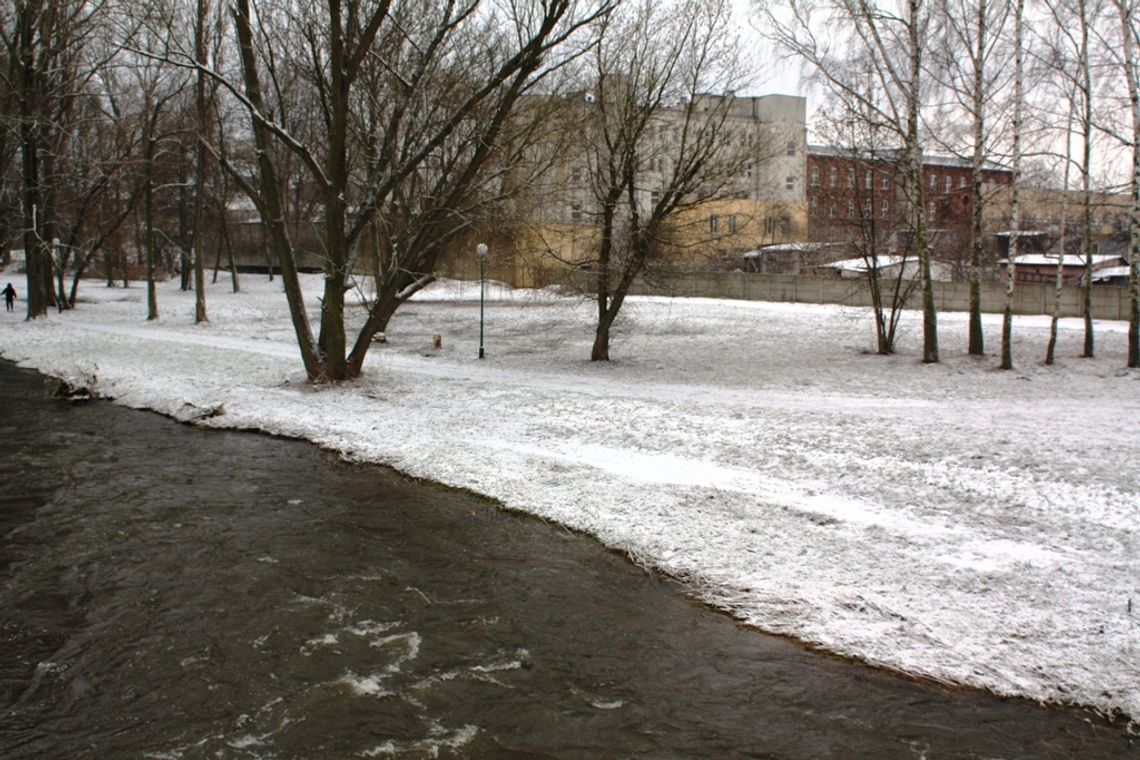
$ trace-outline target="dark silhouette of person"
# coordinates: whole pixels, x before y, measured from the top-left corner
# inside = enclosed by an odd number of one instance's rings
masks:
[[[9,281],[2,292],[5,300],[6,311],[13,312],[13,304],[16,297],[16,292]]]

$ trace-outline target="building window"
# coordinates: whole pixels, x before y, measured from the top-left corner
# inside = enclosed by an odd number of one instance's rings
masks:
[[[929,190],[937,190],[937,176],[932,173],[929,177]]]
[[[729,215],[728,220],[729,234],[736,234],[737,230],[737,215]]]
[[[890,190],[890,176],[884,172],[881,176],[880,187],[884,190]]]
[[[786,190],[795,190],[795,177],[791,175],[786,177]]]
[[[966,188],[968,184],[967,176],[963,175],[959,177],[959,188]]]
[[[830,201],[828,207],[828,217],[833,218],[836,216],[836,205],[835,201]]]
[[[951,192],[953,188],[953,181],[952,176],[946,175],[944,178],[944,192]]]
[[[873,186],[873,174],[872,170],[868,169],[865,171],[864,182],[864,188],[870,190]]]
[[[571,203],[571,219],[575,221],[581,220],[582,216],[582,207],[580,203]]]
[[[787,156],[794,156],[796,152],[796,141],[789,141],[787,145]]]
[[[882,202],[881,215],[884,218],[888,218],[890,211],[890,203],[887,199]]]
[[[650,201],[651,207],[656,208],[659,203],[661,199],[661,195],[660,191],[652,191],[650,194]]]
[[[847,188],[855,188],[855,169],[849,168],[847,172]]]
[[[936,219],[936,205],[933,201],[928,204],[928,223],[934,223]]]
[[[774,217],[768,216],[764,220],[764,231],[766,235],[774,234],[776,226],[775,219]]]
[[[818,196],[813,195],[810,200],[812,213],[818,212],[819,204],[819,200]]]
[[[820,183],[820,171],[818,166],[813,166],[811,169],[811,185],[814,187],[818,187]]]
[[[719,215],[710,215],[709,220],[709,229],[711,233],[716,233],[719,229]]]
[[[855,216],[855,203],[853,199],[848,199],[847,204],[847,215],[849,219]]]
[[[869,218],[873,216],[873,204],[871,199],[865,199],[863,205],[863,214],[864,218]]]
[[[829,168],[829,185],[833,188],[837,186],[838,180],[838,171],[836,167],[833,166]]]

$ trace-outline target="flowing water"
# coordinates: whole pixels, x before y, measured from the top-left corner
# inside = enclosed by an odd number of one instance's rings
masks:
[[[904,679],[739,627],[726,617],[688,601],[676,584],[646,573],[596,542],[456,492],[408,480],[381,468],[346,464],[308,444],[248,433],[203,431],[99,401],[79,404],[47,399],[41,377],[0,361],[0,758],[630,758],[1140,758],[1124,731],[1082,714]]]

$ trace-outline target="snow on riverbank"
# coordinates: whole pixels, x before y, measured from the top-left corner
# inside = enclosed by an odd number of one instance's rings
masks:
[[[485,494],[507,505],[596,535],[607,544],[687,581],[698,596],[752,624],[900,670],[1036,699],[1066,701],[1140,717],[1140,373],[1125,370],[1126,324],[1097,323],[1098,359],[1080,360],[1081,323],[1063,320],[1057,366],[1041,366],[1049,320],[1026,317],[1015,322],[1015,372],[1000,372],[996,360],[964,357],[965,315],[940,315],[941,365],[921,365],[919,314],[905,315],[899,356],[876,357],[868,312],[840,307],[700,300],[630,299],[606,364],[589,363],[592,305],[554,294],[490,289],[486,313],[486,359],[480,362],[478,286],[440,282],[396,314],[385,345],[374,345],[362,380],[339,387],[315,389],[306,385],[279,282],[246,275],[239,295],[211,285],[208,324],[192,325],[193,295],[162,285],[159,322],[145,321],[145,287],[107,289],[89,282],[78,310],[28,323],[20,312],[0,315],[0,355],[50,374],[94,381],[94,390],[123,404],[187,418],[220,406],[224,413],[199,421],[205,426],[251,428],[311,439],[352,459],[385,463],[408,473]],[[988,349],[998,350],[1000,317],[986,321]],[[309,278],[309,301],[316,307],[319,281]],[[443,335],[443,349],[432,350],[433,333]]]

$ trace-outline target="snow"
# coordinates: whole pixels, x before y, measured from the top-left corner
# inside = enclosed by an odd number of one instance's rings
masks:
[[[1058,262],[1058,256],[1053,254],[1024,254],[1014,257],[1015,264],[1019,266],[1056,266]],[[1063,265],[1067,267],[1086,267],[1086,256],[1071,254],[1066,254],[1063,258]],[[1103,265],[1107,262],[1118,261],[1122,259],[1119,255],[1095,254],[1090,257],[1094,267]],[[1004,265],[1009,260],[1003,258],[998,263]]]
[[[1094,272],[1092,276],[1093,282],[1104,281],[1114,278],[1128,278],[1130,275],[1130,266],[1119,266],[1117,267],[1109,267],[1100,269]]]
[[[159,289],[160,321],[147,323],[145,289],[85,284],[79,309],[29,322],[19,313],[0,313],[0,353],[19,364],[80,382],[126,406],[153,409],[203,427],[256,429],[311,440],[352,460],[384,463],[409,474],[483,494],[507,506],[595,535],[606,544],[686,582],[694,595],[759,628],[904,672],[1036,699],[1081,704],[1109,713],[1140,717],[1140,372],[1125,370],[1126,323],[1097,322],[1097,359],[1081,360],[1080,321],[1061,320],[1057,365],[1042,366],[1049,319],[1015,317],[1014,371],[999,372],[996,360],[965,357],[966,314],[940,314],[941,364],[921,364],[921,315],[904,314],[897,356],[876,356],[870,312],[846,307],[705,300],[630,298],[616,328],[610,363],[589,363],[593,308],[589,301],[548,291],[514,291],[490,282],[486,312],[486,360],[478,360],[479,284],[436,282],[395,315],[385,343],[372,346],[362,379],[336,387],[310,387],[305,380],[279,281],[247,274],[237,295],[221,283],[208,287],[209,324],[193,325],[193,296],[165,283]],[[1000,315],[986,316],[987,347],[999,348]],[[320,277],[304,279],[315,321]],[[355,688],[381,688],[362,676]]]
[[[870,258],[856,257],[832,262],[824,266],[847,272],[866,273],[871,266]],[[895,255],[873,256],[873,263],[880,269],[892,267],[904,262],[908,264],[916,263],[917,259],[913,257],[907,258]]]

